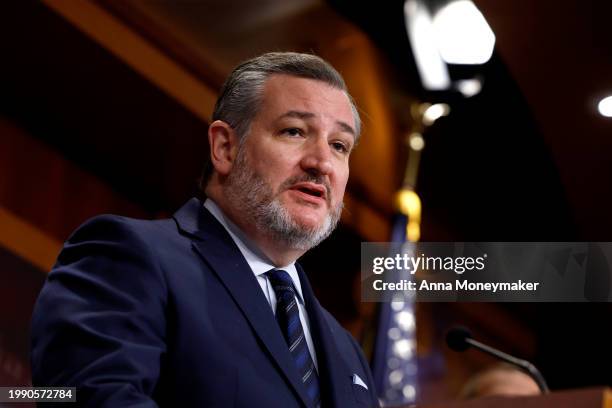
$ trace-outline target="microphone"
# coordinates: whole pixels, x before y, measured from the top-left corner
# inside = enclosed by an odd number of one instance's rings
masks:
[[[549,389],[544,378],[538,369],[531,363],[525,360],[517,358],[480,342],[472,338],[472,334],[467,328],[458,326],[452,328],[447,332],[446,341],[449,348],[457,352],[462,352],[472,347],[491,355],[515,366],[525,372],[533,378],[543,393],[548,393]]]

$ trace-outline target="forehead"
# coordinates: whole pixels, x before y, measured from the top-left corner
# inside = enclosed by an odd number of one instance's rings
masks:
[[[289,111],[311,112],[316,119],[325,120],[339,121],[349,124],[352,128],[356,127],[349,99],[345,92],[319,80],[296,77],[282,74],[274,74],[269,77],[264,86],[263,99],[260,114],[269,118],[278,117]]]

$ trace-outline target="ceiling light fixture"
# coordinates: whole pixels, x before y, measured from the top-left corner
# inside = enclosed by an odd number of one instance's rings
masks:
[[[608,96],[600,101],[598,105],[598,109],[600,114],[603,116],[608,117],[612,117],[612,96]]]
[[[441,8],[434,16],[432,22],[439,52],[443,60],[450,64],[484,64],[492,57],[495,41],[495,35],[482,14],[471,0],[457,0],[450,2]]]

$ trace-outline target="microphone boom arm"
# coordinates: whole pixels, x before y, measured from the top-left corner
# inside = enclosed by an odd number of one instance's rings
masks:
[[[470,337],[468,337],[463,340],[470,345],[486,353],[519,367],[529,374],[536,382],[543,393],[548,393],[549,389],[544,378],[538,369],[531,363],[525,360],[517,358],[480,342]]]

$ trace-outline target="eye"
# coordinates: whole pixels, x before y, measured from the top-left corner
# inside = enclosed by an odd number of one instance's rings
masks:
[[[349,147],[344,143],[340,141],[335,141],[331,143],[332,148],[337,151],[341,153],[345,154],[349,152]]]
[[[304,132],[302,129],[298,128],[286,128],[281,131],[282,134],[285,134],[291,137],[296,137],[301,136],[305,133]]]

